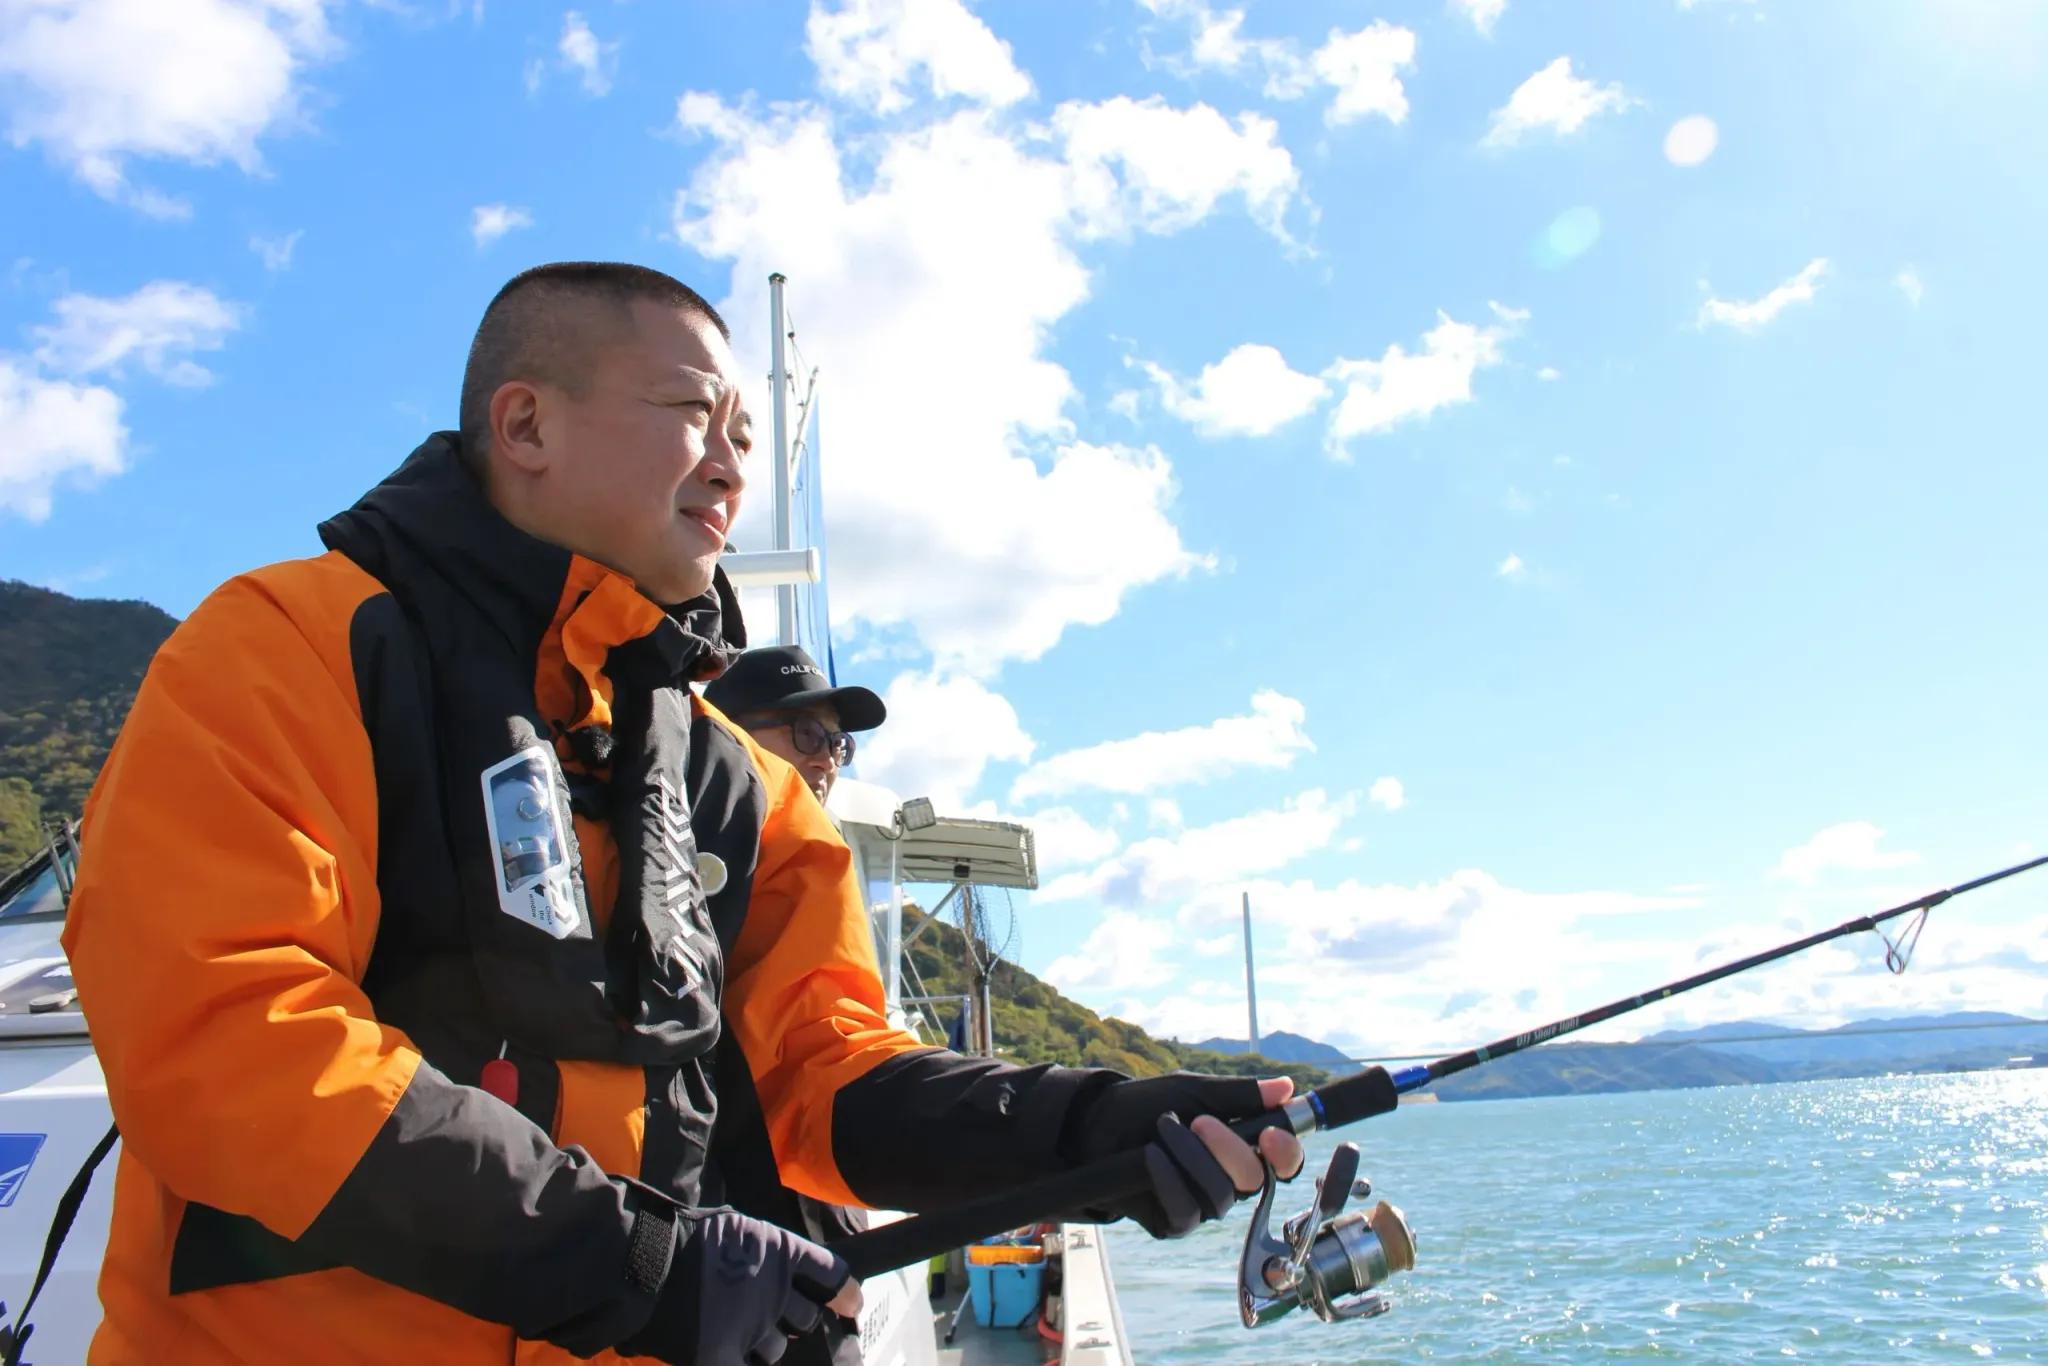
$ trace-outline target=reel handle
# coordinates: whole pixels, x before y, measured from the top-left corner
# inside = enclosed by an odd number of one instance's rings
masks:
[[[1132,1148],[1090,1164],[935,1212],[915,1215],[831,1242],[826,1247],[847,1261],[857,1279],[922,1262],[963,1245],[1028,1224],[1112,1202],[1150,1188],[1142,1148]],[[1347,1124],[1396,1109],[1399,1097],[1386,1070],[1375,1066],[1312,1092],[1296,1096],[1281,1107],[1229,1126],[1250,1144],[1266,1129],[1282,1128],[1297,1134]]]

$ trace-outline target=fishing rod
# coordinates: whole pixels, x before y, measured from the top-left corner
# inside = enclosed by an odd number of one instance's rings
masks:
[[[1268,1163],[1240,1264],[1238,1291],[1241,1318],[1246,1327],[1262,1326],[1305,1306],[1325,1321],[1375,1316],[1392,1306],[1372,1289],[1414,1264],[1414,1237],[1402,1211],[1382,1200],[1371,1212],[1343,1212],[1347,1200],[1370,1198],[1370,1184],[1356,1179],[1358,1148],[1348,1142],[1339,1146],[1308,1210],[1286,1221],[1278,1238],[1270,1226],[1277,1176]],[[1954,898],[2048,864],[2044,855],[1548,1024],[1429,1062],[1392,1071],[1376,1066],[1292,1098],[1284,1106],[1230,1126],[1249,1143],[1267,1129],[1282,1128],[1298,1135],[1342,1127],[1395,1110],[1401,1094],[1854,933],[1875,932],[1886,942],[1886,968],[1896,975],[1905,972],[1929,911]],[[1150,1189],[1143,1148],[1133,1148],[1098,1162],[938,1212],[905,1218],[829,1244],[861,1278],[911,1265],[977,1240],[1072,1211],[1098,1207]],[[1918,919],[1895,939],[1878,929],[1883,923],[1918,912]]]

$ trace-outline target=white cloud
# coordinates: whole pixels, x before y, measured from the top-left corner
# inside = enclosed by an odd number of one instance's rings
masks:
[[[1173,974],[1159,957],[1174,944],[1171,920],[1127,912],[1112,912],[1103,917],[1078,950],[1055,960],[1046,970],[1045,979],[1067,994],[1140,990],[1169,982]]]
[[[1496,569],[1497,577],[1517,581],[1527,577],[1527,566],[1518,554],[1509,553]]]
[[[1714,152],[1718,143],[1718,128],[1712,119],[1702,115],[1694,115],[1679,119],[1673,124],[1667,133],[1663,146],[1664,155],[1672,164],[1682,167],[1693,167],[1704,163]]]
[[[1349,34],[1334,29],[1310,61],[1317,76],[1336,91],[1325,113],[1325,122],[1335,127],[1367,117],[1378,116],[1397,124],[1405,121],[1409,106],[1398,72],[1413,67],[1417,39],[1412,31],[1377,21],[1363,29]]]
[[[71,293],[56,300],[54,321],[31,329],[38,344],[32,356],[0,356],[0,484],[0,509],[37,522],[49,517],[58,485],[88,487],[127,469],[131,436],[123,421],[124,402],[118,392],[102,384],[78,382],[99,375],[121,380],[131,365],[166,383],[190,388],[211,383],[213,375],[191,358],[193,353],[219,350],[243,319],[243,308],[189,283],[159,280],[119,299]]]
[[[123,400],[108,388],[46,377],[11,357],[0,355],[0,431],[7,435],[0,443],[0,509],[36,523],[49,518],[55,488],[61,481],[84,487],[125,470],[129,433],[122,420]]]
[[[941,98],[957,97],[997,108],[1015,104],[1031,94],[1031,81],[1015,65],[1009,45],[996,37],[984,22],[956,0],[847,0],[836,9],[814,3],[806,25],[806,50],[818,70],[822,90],[877,114],[893,114],[909,107],[916,94],[908,88],[919,75],[932,95]]]
[[[471,231],[477,248],[484,248],[514,230],[531,227],[534,221],[530,212],[525,209],[500,203],[478,206],[473,209]]]
[[[572,10],[567,12],[557,46],[558,56],[564,67],[577,73],[584,92],[593,97],[603,97],[610,92],[617,68],[620,43],[616,41],[605,42],[598,39],[580,12]]]
[[[1111,412],[1135,423],[1139,416],[1142,396],[1137,390],[1121,390],[1112,395],[1107,406]]]
[[[1356,797],[1331,798],[1323,789],[1309,789],[1290,799],[1282,807],[1257,811],[1205,826],[1139,841],[1090,871],[1065,874],[1047,884],[1035,895],[1042,901],[1093,899],[1116,906],[1172,906],[1206,889],[1235,885],[1238,880],[1283,869],[1305,855],[1327,847],[1356,809]]]
[[[1246,15],[1241,7],[1216,11],[1201,0],[1139,0],[1140,4],[1157,15],[1186,18],[1194,34],[1189,51],[1184,59],[1168,59],[1164,65],[1183,74],[1201,70],[1214,70],[1243,75],[1254,66],[1265,75],[1264,93],[1272,99],[1289,100],[1303,97],[1315,84],[1314,72],[1291,40],[1271,38],[1248,38],[1242,33]]]
[[[1305,57],[1296,43],[1287,39],[1246,37],[1243,31],[1246,15],[1242,8],[1214,10],[1201,0],[1139,0],[1153,14],[1187,19],[1194,35],[1187,57],[1166,62],[1169,68],[1184,72],[1209,69],[1243,75],[1254,69],[1264,74],[1263,94],[1275,100],[1297,100],[1322,87],[1335,91],[1324,120],[1334,126],[1375,115],[1401,124],[1409,109],[1399,72],[1413,67],[1416,44],[1414,32],[1377,21],[1354,33],[1332,28],[1321,46]]]
[[[1314,410],[1329,392],[1322,379],[1293,371],[1280,351],[1269,345],[1246,343],[1235,347],[1219,361],[1205,366],[1191,384],[1153,363],[1142,366],[1158,387],[1165,410],[1209,436],[1265,436]]]
[[[1068,102],[1054,111],[1052,123],[1065,145],[1076,208],[1088,235],[1121,235],[1135,229],[1156,233],[1176,232],[1209,216],[1226,197],[1240,197],[1252,219],[1285,240],[1284,216],[1299,187],[1299,173],[1288,150],[1278,142],[1278,124],[1263,115],[1243,113],[1234,125],[1207,104],[1177,109],[1155,95],[1138,101],[1121,95],[1099,102]]]
[[[1917,272],[1911,267],[1905,267],[1894,278],[1894,283],[1910,304],[1917,308],[1922,302],[1925,292],[1924,284]]]
[[[675,233],[688,248],[732,267],[732,290],[721,304],[749,372],[765,370],[766,276],[778,269],[789,276],[791,309],[805,354],[829,364],[821,405],[837,620],[879,628],[906,627],[948,667],[986,674],[1006,660],[1038,658],[1070,627],[1108,621],[1130,591],[1207,565],[1184,546],[1169,514],[1176,490],[1170,460],[1156,450],[1071,441],[1072,377],[1046,354],[1052,329],[1087,297],[1092,280],[1077,248],[1114,230],[1170,232],[1240,196],[1257,211],[1277,210],[1295,172],[1268,132],[1232,127],[1210,109],[1172,110],[1114,102],[1099,116],[1069,105],[1064,123],[1082,147],[1008,128],[986,110],[969,109],[879,135],[843,153],[831,117],[810,106],[780,106],[761,118],[706,94],[688,94],[678,104],[681,127],[716,143],[675,202]],[[1200,165],[1187,170],[1160,167],[1132,139],[1175,124],[1194,133],[1161,139]]]
[[[1530,315],[1492,304],[1496,322],[1486,325],[1462,323],[1439,311],[1439,324],[1423,336],[1421,350],[1412,354],[1398,344],[1390,344],[1379,360],[1337,360],[1324,375],[1343,386],[1343,395],[1331,417],[1326,445],[1333,457],[1349,458],[1348,442],[1355,437],[1383,433],[1404,422],[1425,418],[1440,409],[1472,401],[1474,373],[1501,362],[1501,346]]]
[[[1152,732],[1059,753],[1035,764],[1018,777],[1011,791],[1011,801],[1025,801],[1089,790],[1141,796],[1162,789],[1214,780],[1240,769],[1285,769],[1301,754],[1315,749],[1304,730],[1305,708],[1301,702],[1269,689],[1254,693],[1249,714],[1222,718],[1209,724]]]
[[[1507,104],[1493,113],[1482,146],[1495,147],[1515,146],[1532,132],[1545,131],[1558,136],[1571,135],[1599,114],[1624,110],[1634,102],[1618,83],[1604,86],[1573,76],[1570,56],[1561,56],[1523,82],[1511,95]]]
[[[1368,792],[1368,799],[1374,804],[1389,812],[1401,810],[1406,804],[1405,787],[1399,779],[1391,776],[1384,776],[1375,781]]]
[[[1721,325],[1752,332],[1770,323],[1792,304],[1812,302],[1819,284],[1830,268],[1827,258],[1815,258],[1790,279],[1777,286],[1760,298],[1749,301],[1731,301],[1710,296],[1702,305],[1698,318],[1698,326]]]
[[[1557,368],[1545,365],[1537,371],[1537,377],[1540,381],[1553,382],[1562,378],[1561,373]]]
[[[189,206],[127,180],[129,159],[165,159],[209,165],[228,162],[249,173],[260,169],[259,140],[300,120],[300,78],[307,64],[336,50],[327,25],[328,0],[12,0],[0,6],[0,108],[4,108],[9,138],[16,147],[38,144],[95,192],[158,217],[186,216]]]
[[[1147,805],[1148,819],[1155,828],[1180,829],[1185,823],[1185,818],[1179,803],[1172,798],[1159,797],[1150,799]]]
[[[1507,6],[1507,0],[1450,0],[1450,9],[1465,18],[1481,36],[1491,37],[1498,21]]]
[[[1772,875],[1810,885],[1823,874],[1833,871],[1873,872],[1915,865],[1920,861],[1920,854],[1909,851],[1887,851],[1878,849],[1884,833],[1881,828],[1870,822],[1857,821],[1840,823],[1821,830],[1805,843],[1785,852]]]
[[[1114,853],[1122,841],[1113,829],[1097,825],[1071,808],[1055,807],[1011,818],[1032,828],[1039,867],[1043,872],[1098,862]]]
[[[258,255],[267,271],[275,273],[290,269],[297,245],[303,236],[303,230],[296,230],[280,237],[251,236],[249,243],[250,249]]]
[[[176,385],[194,387],[211,383],[212,374],[189,357],[192,352],[218,351],[241,322],[242,309],[203,288],[179,281],[154,281],[122,299],[77,294],[65,295],[54,304],[55,323],[36,327],[36,361],[47,369],[76,377],[108,371],[118,377],[131,359],[153,376]]]
[[[889,721],[862,747],[856,763],[861,778],[884,785],[903,798],[930,796],[942,815],[964,810],[990,762],[1022,762],[1029,758],[1035,746],[1008,700],[976,679],[934,672],[900,673],[884,691]]]
[[[1261,1022],[1366,1052],[1475,1043],[1618,994],[1607,975],[1619,969],[1632,980],[1655,950],[1644,941],[1673,912],[1699,906],[1699,898],[1606,891],[1543,893],[1509,887],[1484,871],[1463,870],[1441,880],[1416,885],[1213,879],[1185,902],[1177,917],[1181,940],[1199,944],[1208,933],[1220,941],[1238,923],[1241,896],[1249,892],[1261,934],[1281,937],[1281,952],[1261,955],[1259,975]],[[1242,1029],[1242,986],[1227,964],[1218,963],[1207,982],[1176,973],[1177,994],[1162,1000],[1128,1002],[1120,1013],[1156,1031],[1190,1039]],[[1689,949],[1697,941],[1689,918],[1672,924],[1673,945]],[[1356,1009],[1362,977],[1377,983],[1371,1012]],[[1617,917],[1631,918],[1630,934],[1617,937],[1601,923]]]

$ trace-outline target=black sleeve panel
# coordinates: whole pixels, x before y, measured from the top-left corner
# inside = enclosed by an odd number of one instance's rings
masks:
[[[524,1338],[548,1341],[584,1356],[613,1345],[640,1329],[650,1316],[674,1246],[675,1208],[650,1191],[608,1176],[579,1148],[560,1149],[517,1111],[479,1090],[457,1085],[423,1062],[397,1107],[338,1191],[300,1240],[306,1251],[485,1320],[510,1325]]]
[[[1113,1071],[1041,1065],[1026,1067],[933,1050],[900,1053],[838,1090],[833,1101],[834,1158],[849,1187],[872,1207],[917,1212],[948,1207],[965,1199],[1066,1169],[1060,1149],[1070,1114],[1123,1076]]]

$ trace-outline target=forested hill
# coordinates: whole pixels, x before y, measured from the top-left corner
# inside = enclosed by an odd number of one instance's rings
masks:
[[[153,655],[175,626],[175,618],[143,602],[79,599],[17,581],[0,580],[0,873],[13,867],[40,848],[42,821],[77,816]]]
[[[997,964],[991,984],[995,1018],[994,1035],[999,1055],[1009,1061],[1109,1067],[1137,1076],[1182,1069],[1230,1075],[1291,1076],[1299,1089],[1324,1084],[1330,1075],[1316,1066],[1243,1055],[1228,1056],[1153,1037],[1134,1024],[1101,1015],[1069,999],[1032,974],[1006,961]],[[972,988],[961,930],[942,920],[925,928],[908,951],[925,995],[968,994]],[[906,942],[928,918],[915,906],[905,906],[903,931]],[[936,1008],[941,1023],[950,1025],[958,1005],[949,1003]],[[906,996],[920,991],[916,983],[905,981]]]

